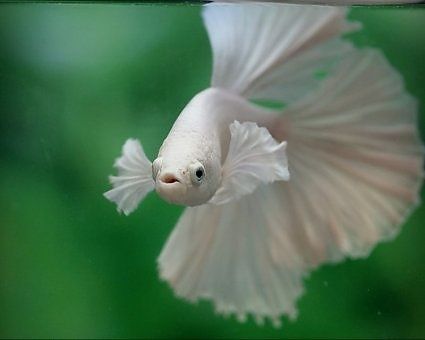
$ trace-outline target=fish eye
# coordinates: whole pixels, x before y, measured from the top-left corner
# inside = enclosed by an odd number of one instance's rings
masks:
[[[190,174],[191,180],[193,184],[198,185],[202,182],[205,176],[205,170],[202,164],[198,162],[196,162],[190,166]]]
[[[156,180],[156,178],[162,166],[162,157],[155,159],[153,163],[152,164],[152,176],[153,180]]]
[[[197,178],[197,179],[201,179],[202,178],[204,173],[203,174],[203,170],[202,168],[198,168],[195,173],[195,174]]]

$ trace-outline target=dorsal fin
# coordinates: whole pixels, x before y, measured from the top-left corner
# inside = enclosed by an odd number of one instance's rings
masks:
[[[318,81],[317,72],[325,72],[343,54],[351,48],[351,44],[338,38],[342,33],[355,29],[358,25],[345,21],[346,8],[338,7],[307,6],[274,4],[239,4],[223,3],[206,5],[203,12],[203,18],[211,42],[213,54],[213,70],[211,86],[224,88],[248,98],[271,99],[291,101],[307,93]]]

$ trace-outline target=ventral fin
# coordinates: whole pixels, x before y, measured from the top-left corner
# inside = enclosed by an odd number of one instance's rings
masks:
[[[135,139],[128,139],[125,143],[122,149],[122,156],[116,159],[114,166],[118,169],[118,176],[110,176],[109,178],[113,188],[103,194],[107,199],[117,204],[117,210],[127,215],[134,211],[140,202],[149,192],[153,190],[155,184],[152,175],[152,167],[151,163],[146,156],[142,147],[139,141]]]
[[[280,143],[274,139],[266,128],[260,127],[255,123],[251,122],[246,122],[242,123],[235,121],[230,126],[231,138],[227,157],[223,165],[222,174],[222,184],[209,202],[215,204],[223,204],[237,199],[244,195],[251,193],[260,185],[282,180],[289,181],[289,174],[286,153],[286,142]]]

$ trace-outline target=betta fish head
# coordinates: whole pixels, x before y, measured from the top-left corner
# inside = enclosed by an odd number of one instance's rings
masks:
[[[152,173],[157,193],[165,200],[171,203],[189,206],[195,206],[207,203],[216,191],[220,183],[221,177],[221,166],[219,156],[209,146],[204,140],[205,136],[193,136],[186,138],[180,142],[175,139],[165,141],[160,151],[159,155],[152,164]]]

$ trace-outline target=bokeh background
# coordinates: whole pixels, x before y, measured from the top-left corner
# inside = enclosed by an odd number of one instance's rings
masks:
[[[208,86],[211,66],[210,48],[200,17],[200,5],[1,4],[0,13],[0,337],[66,337],[70,338],[117,337],[425,337],[425,208],[422,204],[408,220],[401,233],[394,241],[379,245],[367,260],[349,261],[317,270],[306,281],[306,293],[299,302],[299,318],[294,322],[285,321],[282,330],[268,325],[259,327],[251,320],[244,324],[215,315],[209,301],[193,305],[176,298],[168,285],[158,279],[155,260],[183,208],[166,204],[154,194],[149,195],[137,211],[128,217],[118,214],[112,204],[102,197],[102,193],[109,188],[107,177],[124,141],[129,137],[140,138],[149,157],[153,159],[178,114],[195,93]],[[408,90],[420,100],[420,130],[425,133],[425,7],[399,7],[354,8],[349,16],[364,23],[363,31],[350,36],[358,45],[380,47],[390,61],[404,76]]]

